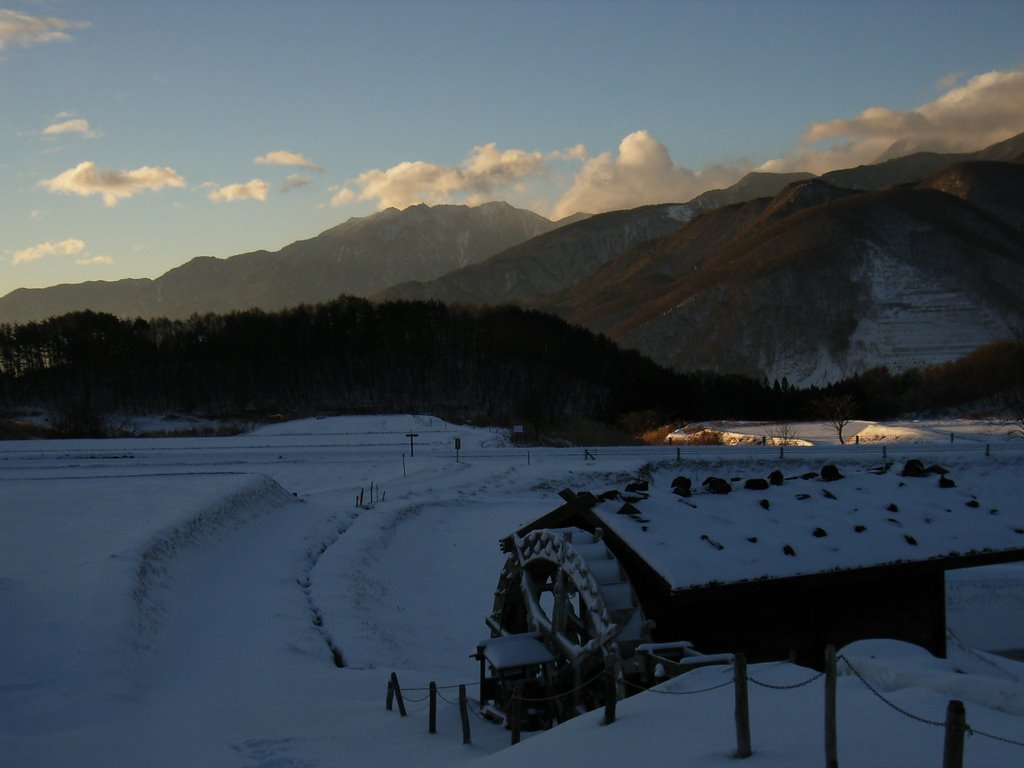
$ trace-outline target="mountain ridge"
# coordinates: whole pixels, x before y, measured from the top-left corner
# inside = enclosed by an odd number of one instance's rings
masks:
[[[0,299],[0,321],[27,322],[83,308],[123,316],[182,318],[196,313],[225,312],[255,308],[270,310],[329,300],[341,294],[366,296],[400,281],[433,279],[462,266],[470,265],[558,226],[532,211],[516,208],[502,201],[474,206],[411,206],[405,210],[389,209],[364,217],[354,217],[311,238],[297,241],[275,252],[257,250],[222,259],[208,256],[196,257],[156,277],[71,284],[34,289],[16,289]]]
[[[792,187],[771,201],[751,201],[701,216],[671,235],[615,259],[589,278],[551,300],[529,304],[608,335],[614,340],[677,369],[703,369],[787,379],[795,385],[819,385],[883,364],[898,370],[944,362],[998,339],[1020,338],[1024,323],[1024,235],[1005,215],[978,205],[987,196],[976,194],[973,202],[924,185],[874,192],[842,193],[769,221],[771,209],[795,192]],[[1004,189],[1022,189],[1024,166],[1001,163],[985,172],[999,177]],[[1004,208],[1020,211],[1021,196]],[[818,179],[792,186],[825,184]],[[611,297],[607,285],[617,286]]]
[[[131,317],[177,316],[258,308],[268,310],[331,300],[342,294],[385,300],[429,300],[478,305],[512,304],[556,314],[675,368],[786,378],[793,384],[823,384],[879,364],[901,369],[947,361],[984,343],[1021,336],[1024,328],[1021,288],[1024,283],[1024,133],[977,152],[950,155],[922,152],[820,175],[751,173],[726,190],[711,190],[686,203],[667,203],[594,215],[579,214],[554,222],[501,201],[472,206],[422,204],[353,218],[274,252],[254,251],[227,258],[197,257],[156,278],[89,282],[15,291],[0,299],[0,321],[39,319],[79,308]]]

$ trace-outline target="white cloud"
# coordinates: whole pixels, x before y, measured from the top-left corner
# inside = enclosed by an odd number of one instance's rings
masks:
[[[12,44],[26,47],[36,44],[71,40],[68,30],[81,29],[89,26],[88,22],[73,21],[50,17],[37,17],[6,9],[0,9],[0,51]]]
[[[308,176],[297,174],[291,174],[283,181],[280,187],[280,192],[284,193],[307,185],[313,180]]]
[[[554,160],[567,160],[571,159],[578,160],[586,160],[590,155],[583,144],[578,144],[573,147],[562,150],[553,151],[548,154],[548,158]]]
[[[81,266],[109,265],[114,263],[114,259],[112,257],[103,255],[96,255],[94,256],[86,257],[75,260],[75,264]]]
[[[578,212],[595,213],[655,203],[684,202],[709,189],[727,186],[737,181],[747,167],[739,165],[731,167],[716,165],[697,171],[675,165],[666,147],[643,129],[627,135],[620,143],[617,156],[606,152],[586,160],[571,187],[554,206],[553,217],[557,219]]]
[[[421,202],[436,204],[457,200],[473,204],[486,201],[502,193],[514,192],[518,196],[531,196],[530,184],[538,180],[551,181],[555,163],[567,161],[583,163],[570,188],[554,207],[552,215],[557,218],[580,211],[598,212],[660,202],[683,202],[708,189],[734,183],[749,166],[713,166],[696,172],[676,165],[670,157],[667,148],[644,131],[638,131],[621,140],[617,157],[607,152],[592,158],[582,144],[546,153],[514,149],[500,150],[492,143],[475,147],[458,167],[419,161],[406,161],[384,170],[374,169],[363,172],[340,187],[332,187],[331,205],[336,207],[362,200],[376,200],[378,208],[393,207],[402,208]]]
[[[248,182],[220,186],[213,182],[207,182],[202,186],[210,190],[207,195],[208,199],[215,202],[231,202],[243,200],[253,200],[266,201],[270,184],[260,179],[253,179]]]
[[[16,265],[35,261],[51,255],[75,255],[85,249],[85,243],[77,239],[66,239],[58,242],[52,242],[48,241],[31,247],[15,251],[12,256],[11,261],[12,265]]]
[[[330,202],[332,206],[339,207],[354,202],[359,198],[358,194],[348,187],[331,187],[329,191],[334,192]]]
[[[40,209],[35,209],[30,212],[29,219],[35,221],[42,220],[45,216],[45,212]]]
[[[350,180],[332,198],[332,205],[338,206],[358,200],[376,200],[378,208],[396,207],[403,208],[420,202],[441,203],[466,197],[475,200],[482,200],[495,193],[499,188],[513,186],[527,179],[548,175],[547,164],[542,153],[515,149],[499,150],[494,142],[474,148],[459,166],[449,166],[420,161],[405,161],[385,170],[375,169],[369,170]]]
[[[253,162],[258,164],[291,166],[295,166],[308,168],[322,172],[324,168],[311,160],[303,154],[284,150],[271,151],[264,155],[254,158]]]
[[[929,151],[948,152],[973,151],[1006,139],[1024,130],[1024,68],[1005,72],[996,71],[978,75],[957,86],[960,74],[943,79],[942,84],[949,88],[938,98],[909,111],[901,111],[879,106],[869,107],[856,116],[814,123],[807,128],[796,148],[784,157],[765,164],[764,170],[806,170],[817,173],[873,162],[897,142],[907,151]]]
[[[512,193],[520,199],[538,200],[533,184],[540,180],[558,185],[561,175],[554,164],[568,161],[582,163],[567,190],[550,209],[554,219],[580,212],[599,212],[661,202],[684,202],[710,189],[728,187],[754,166],[744,159],[692,169],[675,164],[666,146],[642,129],[623,138],[617,150],[591,156],[583,145],[543,153],[520,150],[500,150],[492,143],[475,147],[460,165],[445,165],[422,161],[406,161],[385,169],[369,169],[339,187],[330,187],[332,207],[373,200],[379,209],[391,206],[402,208],[415,203],[477,202]],[[1024,69],[982,74],[965,80],[958,72],[939,81],[944,90],[939,97],[915,109],[903,111],[879,106],[868,107],[857,116],[811,123],[788,154],[763,164],[759,170],[824,172],[874,162],[887,151],[974,151],[1024,131]]]
[[[91,130],[88,120],[79,118],[75,118],[52,124],[46,127],[43,132],[46,135],[58,135],[68,133],[79,133],[88,138],[93,138],[97,136],[95,132]]]
[[[162,168],[145,166],[129,171],[122,170],[106,171],[97,168],[93,162],[87,161],[50,179],[40,181],[39,185],[50,191],[85,196],[96,194],[101,196],[106,206],[113,207],[122,199],[128,198],[146,190],[159,190],[165,187],[182,187],[186,184],[173,168],[167,167]]]

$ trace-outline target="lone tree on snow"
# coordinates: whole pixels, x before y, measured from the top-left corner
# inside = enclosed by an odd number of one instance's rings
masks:
[[[814,404],[815,409],[820,416],[826,420],[836,433],[840,444],[844,444],[843,430],[853,418],[857,405],[856,400],[850,394],[840,394],[820,397]]]
[[[1024,386],[1018,386],[1003,393],[1001,400],[1004,409],[1008,414],[1003,424],[1008,427],[1007,436],[1013,438],[1024,438]]]

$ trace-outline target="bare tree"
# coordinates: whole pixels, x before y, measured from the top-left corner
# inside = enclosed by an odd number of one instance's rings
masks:
[[[784,423],[766,425],[763,435],[765,444],[787,446],[795,443],[796,439],[796,429],[790,424]]]
[[[843,430],[853,419],[857,406],[855,398],[848,394],[839,394],[837,395],[827,395],[820,398],[814,403],[815,409],[820,416],[825,419],[836,433],[840,444],[844,444]]]
[[[1006,415],[1002,425],[1007,426],[1007,437],[1024,439],[1024,386],[1018,386],[1003,393],[1001,400]]]

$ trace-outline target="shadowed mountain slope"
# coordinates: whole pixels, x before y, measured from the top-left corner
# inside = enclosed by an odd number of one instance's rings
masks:
[[[639,243],[655,239],[676,229],[695,215],[695,209],[685,205],[669,204],[648,206],[596,215],[547,233],[502,252],[481,263],[462,268],[430,282],[400,284],[379,293],[374,298],[380,300],[429,300],[474,304],[496,304],[520,302],[566,289],[609,260]]]
[[[124,316],[183,318],[195,313],[234,311],[256,307],[269,310],[328,300],[342,294],[366,296],[395,283],[411,280],[428,280],[481,260],[554,228],[555,224],[535,213],[498,202],[473,207],[452,205],[433,206],[419,205],[400,211],[392,208],[366,217],[352,219],[313,238],[293,243],[277,252],[257,251],[223,259],[200,257],[171,270],[158,278],[87,283],[39,289],[19,289],[0,299],[0,321],[31,321],[82,308]]]
[[[481,304],[498,304],[510,302],[544,305],[548,297],[582,281],[590,282],[591,273],[632,247],[643,248],[642,243],[667,234],[689,219],[732,204],[774,197],[793,183],[817,178],[808,173],[774,173],[752,172],[728,188],[707,191],[684,205],[658,205],[597,215],[582,225],[568,226],[512,248],[485,261],[429,281],[396,285],[373,296],[380,300],[410,299]],[[1024,134],[977,152],[956,155],[921,152],[851,169],[830,172],[819,178],[827,185],[800,189],[801,196],[828,186],[856,190],[880,190],[892,185],[917,182],[953,164],[971,159],[1008,160],[1024,151]],[[780,216],[794,201],[780,198],[771,216]],[[607,281],[612,273],[601,273],[594,278]],[[646,287],[656,289],[657,280]],[[615,292],[613,283],[606,290]]]
[[[796,183],[772,200],[758,200],[706,213],[668,236],[616,258],[575,287],[531,306],[552,311],[680,370],[704,369],[788,379],[793,384],[823,384],[883,364],[898,370],[951,360],[995,339],[1019,338],[1024,327],[1024,239],[1014,214],[1024,205],[1019,185],[1024,183],[1024,165],[985,163],[956,167],[918,186],[863,193],[834,189],[819,179]],[[940,190],[943,185],[961,192],[955,195]]]

